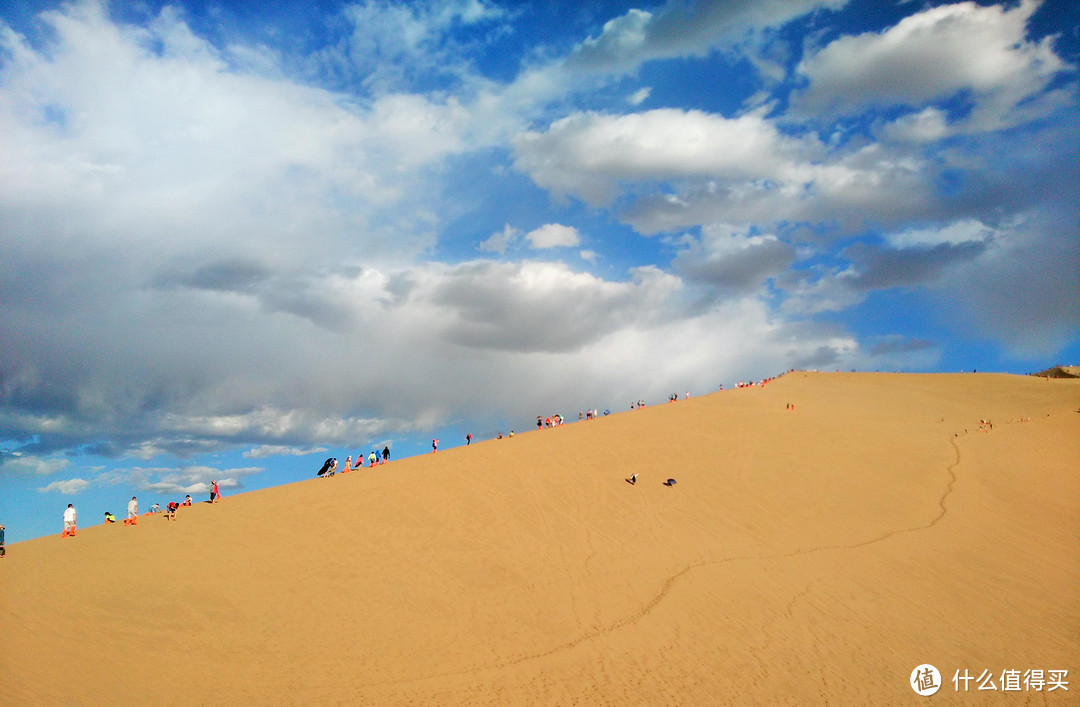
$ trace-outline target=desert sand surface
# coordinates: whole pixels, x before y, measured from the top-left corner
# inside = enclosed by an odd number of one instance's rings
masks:
[[[138,526],[85,526],[71,539],[57,535],[11,545],[0,565],[0,704],[271,704],[472,705],[953,704],[1077,704],[1080,680],[1080,381],[988,374],[857,374],[792,372],[762,387],[727,391],[402,460],[329,479],[310,478],[316,469],[298,463],[296,483],[181,509],[176,522],[144,517]],[[1068,689],[1002,691],[1003,670],[1067,670]],[[909,685],[911,670],[926,662],[939,668],[944,684],[936,695],[921,698]],[[955,691],[952,676],[992,672],[997,691]]]

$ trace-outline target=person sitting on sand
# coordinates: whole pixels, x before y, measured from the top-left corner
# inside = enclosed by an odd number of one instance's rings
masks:
[[[179,506],[178,502],[171,502],[167,504],[166,511],[164,517],[168,520],[175,520],[176,511]]]
[[[107,511],[104,514],[104,523],[109,524],[115,523],[115,517],[111,512]]]
[[[192,500],[190,495],[186,495],[184,502],[181,505],[190,507],[192,504]]]

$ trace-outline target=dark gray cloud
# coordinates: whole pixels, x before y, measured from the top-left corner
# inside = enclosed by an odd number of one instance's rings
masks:
[[[869,353],[872,357],[882,356],[899,353],[903,353],[923,351],[934,348],[934,342],[924,339],[913,339],[895,335],[883,338],[870,346]]]
[[[956,244],[943,243],[930,247],[916,247],[901,249],[884,248],[861,243],[852,246],[843,251],[843,256],[851,261],[855,267],[857,274],[845,280],[849,287],[861,291],[886,289],[896,287],[907,287],[939,281],[947,267],[974,259],[983,254],[989,246],[980,240]]]
[[[673,269],[688,280],[709,285],[725,293],[752,293],[758,291],[765,280],[783,271],[796,260],[795,250],[789,245],[774,238],[751,240],[737,247],[719,252],[708,252],[699,241],[694,241],[691,246],[679,252],[672,262]]]
[[[160,286],[179,285],[193,288],[224,292],[250,292],[267,279],[271,272],[263,265],[253,260],[241,258],[231,258],[229,259],[202,264],[186,272],[166,272],[159,275],[157,281]]]

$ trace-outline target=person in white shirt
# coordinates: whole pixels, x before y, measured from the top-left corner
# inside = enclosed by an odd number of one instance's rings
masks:
[[[134,495],[127,505],[127,520],[125,524],[132,525],[137,523],[138,511],[138,504],[135,496]]]
[[[68,506],[65,510],[63,515],[64,525],[63,535],[66,536],[70,535],[74,537],[76,528],[76,512],[72,504],[68,504]]]

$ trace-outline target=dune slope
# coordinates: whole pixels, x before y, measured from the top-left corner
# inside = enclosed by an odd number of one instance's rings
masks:
[[[954,671],[1067,670],[1075,678],[1080,668],[1080,381],[986,374],[936,375],[790,373],[762,388],[740,389],[449,450],[324,480],[299,467],[297,483],[183,509],[174,523],[147,517],[137,526],[84,527],[74,539],[50,537],[13,545],[0,565],[0,704],[80,704],[150,698],[168,704],[810,704],[893,704],[921,700],[907,684],[913,667],[930,662],[943,673],[939,702],[965,702],[951,682]],[[1001,691],[979,694],[980,703],[1024,699]],[[1065,703],[1080,685],[1043,696]]]

